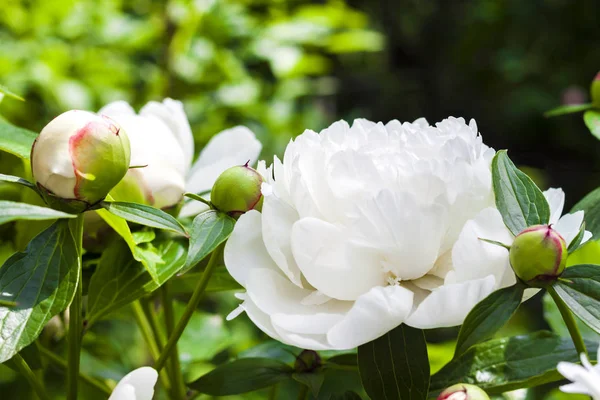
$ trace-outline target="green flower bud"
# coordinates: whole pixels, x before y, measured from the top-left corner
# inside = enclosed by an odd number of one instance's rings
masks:
[[[590,93],[592,101],[592,103],[596,108],[600,108],[600,71],[595,77],[590,86]]]
[[[488,400],[490,399],[486,392],[476,386],[469,384],[464,384],[460,383],[450,387],[446,389],[438,396],[437,400]]]
[[[232,216],[237,217],[246,212],[255,209],[259,211],[262,209],[263,197],[261,192],[262,176],[255,170],[247,165],[232,167],[226,170],[217,178],[211,192],[211,203],[219,210],[227,213]]]
[[[31,155],[32,176],[49,206],[70,212],[82,212],[105,198],[108,193],[127,173],[130,161],[130,147],[127,135],[116,123],[109,118],[84,111],[74,110],[61,114],[45,126],[32,146]]]
[[[567,248],[564,240],[559,233],[552,228],[551,225],[536,225],[527,228],[517,235],[513,243],[510,248],[509,257],[511,265],[516,275],[522,280],[533,286],[543,286],[548,282],[559,276],[565,270],[567,255]]]
[[[294,367],[295,371],[300,372],[311,372],[319,368],[322,364],[321,359],[319,355],[316,351],[310,350],[303,350],[298,356],[295,361]]]

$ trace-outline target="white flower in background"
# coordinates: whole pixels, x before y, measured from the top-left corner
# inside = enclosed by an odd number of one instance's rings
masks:
[[[558,371],[566,378],[573,382],[571,383],[560,387],[561,391],[568,393],[573,393],[582,394],[590,396],[595,400],[600,400],[600,365],[593,366],[589,361],[583,352],[581,355],[581,365],[565,362],[560,362],[557,367]],[[598,353],[598,358],[600,358],[600,347]]]
[[[463,119],[449,118],[431,127],[423,118],[410,124],[392,121],[385,125],[357,119],[350,128],[343,120],[318,133],[308,130],[288,145],[282,162],[276,158],[268,171],[261,162],[257,170],[266,178],[262,190],[264,197],[262,212],[251,211],[241,216],[225,248],[225,263],[230,273],[247,291],[240,296],[243,302],[230,318],[245,310],[253,322],[270,336],[285,343],[308,349],[348,349],[371,341],[402,323],[421,329],[460,325],[472,307],[496,289],[514,284],[516,279],[508,261],[508,252],[505,248],[480,241],[479,237],[508,242],[511,237],[494,205],[490,165],[495,152],[483,143],[474,121],[467,125]],[[552,191],[551,205],[562,192]]]
[[[156,102],[148,102],[137,115],[129,104],[123,101],[111,103],[101,109],[99,113],[110,117],[116,121],[127,131],[131,144],[131,166],[141,167],[130,169],[126,177],[117,188],[126,192],[126,198],[139,188],[137,196],[129,201],[141,201],[159,208],[168,208],[180,202],[185,191],[197,193],[209,191],[217,177],[227,168],[237,165],[242,165],[250,160],[250,165],[256,162],[262,146],[255,136],[248,128],[239,126],[221,132],[212,138],[201,152],[196,162],[192,165],[194,153],[194,142],[190,126],[181,102],[166,98],[162,103]],[[193,201],[184,205],[180,215],[185,216],[195,215],[206,208],[201,202]]]
[[[156,370],[150,367],[141,367],[131,372],[121,379],[113,391],[108,400],[152,400],[154,393],[154,387],[156,384],[158,378],[158,374]]]

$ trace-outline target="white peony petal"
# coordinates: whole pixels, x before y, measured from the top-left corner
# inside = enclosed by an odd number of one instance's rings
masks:
[[[460,283],[447,284],[435,290],[420,303],[415,310],[406,320],[406,324],[415,328],[426,329],[442,327],[448,327],[460,325],[473,307],[492,292],[496,283],[494,276],[491,275],[484,278]]]
[[[557,221],[553,227],[563,238],[565,240],[567,247],[569,246],[572,241],[578,234],[581,228],[584,218],[584,211],[578,211],[572,214],[566,214]]]
[[[263,332],[275,340],[282,341],[281,337],[276,331],[271,322],[270,316],[258,308],[250,298],[248,298],[240,305],[245,311],[251,321]]]
[[[149,164],[146,167],[135,169],[142,176],[142,180],[138,183],[143,186],[152,205],[157,208],[165,208],[176,204],[180,202],[185,191],[185,183],[182,175],[168,164],[158,160]]]
[[[120,116],[133,116],[136,114],[134,110],[128,102],[121,100],[120,101],[116,101],[108,104],[101,108],[98,112],[98,114],[105,115],[109,117],[114,119]]]
[[[419,205],[413,197],[406,193],[393,193],[388,190],[382,190],[374,198],[359,204],[359,215],[352,227],[358,237],[355,241],[366,247],[373,247],[379,253],[382,260],[383,267],[401,280],[417,279],[423,276],[433,268],[438,256],[443,236],[446,216],[444,208],[436,204],[430,205]]]
[[[372,287],[385,285],[385,274],[380,265],[380,255],[376,250],[358,246],[348,242],[347,232],[327,222],[314,218],[305,218],[298,221],[293,225],[291,240],[292,251],[298,266],[309,283],[327,296],[341,300],[354,300],[364,293],[368,292]]]
[[[562,214],[564,206],[565,199],[565,195],[562,189],[558,188],[551,188],[543,192],[543,193],[549,205],[551,214],[550,217],[550,224],[556,224]]]
[[[486,208],[465,224],[452,250],[452,261],[456,274],[456,278],[459,282],[482,278],[493,274],[497,282],[501,281],[507,270],[511,271],[508,250],[500,246],[486,242],[479,239],[486,239],[496,241],[508,245],[512,244],[513,238],[510,232],[506,227],[498,210],[494,208]]]
[[[361,345],[377,338],[404,322],[413,307],[413,293],[408,289],[398,286],[387,286],[385,287],[375,287],[358,298],[346,316],[328,332],[327,337],[333,349],[350,349]]]
[[[245,288],[247,278],[251,270],[261,268],[270,268],[274,270],[279,270],[270,257],[264,245],[261,226],[261,215],[258,211],[252,210],[242,215],[238,220],[231,235],[226,243],[224,251],[224,260],[228,271],[233,278],[241,285]]]
[[[116,387],[111,394],[108,400],[137,400],[136,395],[135,389],[132,385],[124,384]]]
[[[262,211],[262,233],[265,246],[270,256],[291,281],[302,288],[301,276],[301,272],[297,265],[292,253],[291,246],[291,233],[293,224],[297,221],[299,217],[296,210],[280,199],[272,194],[264,197]]]
[[[161,103],[153,101],[146,104],[140,111],[140,115],[146,117],[159,119],[170,128],[170,131],[179,143],[185,155],[185,164],[190,168],[194,153],[194,141],[190,125],[181,102],[167,98]]]
[[[238,165],[244,165],[247,161],[251,165],[255,165],[262,147],[261,143],[256,139],[254,134],[246,127],[239,126],[221,132],[213,137],[202,150],[198,159],[193,165],[188,177],[186,191],[197,193],[203,192],[211,189],[215,181],[222,172],[231,167]]]
[[[260,310],[272,317],[279,314],[294,316],[302,320],[319,319],[315,316],[326,314],[332,317],[332,319],[338,318],[349,310],[352,305],[352,302],[336,301],[333,300],[321,305],[306,305],[301,302],[312,291],[297,287],[279,272],[269,269],[254,269],[248,275],[246,283],[247,295]],[[320,328],[307,326],[304,330],[313,330]],[[291,330],[289,326],[285,329]],[[271,320],[274,324],[276,320]]]
[[[152,400],[154,392],[154,387],[157,381],[158,377],[157,371],[150,367],[141,367],[129,373],[118,383],[109,399],[110,400]]]

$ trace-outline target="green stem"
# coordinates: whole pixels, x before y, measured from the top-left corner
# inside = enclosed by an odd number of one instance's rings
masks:
[[[298,394],[298,400],[304,400],[307,398],[308,394],[308,386],[301,384],[301,386],[300,390]]]
[[[167,360],[171,355],[175,346],[197,307],[202,297],[213,272],[219,256],[224,245],[220,244],[213,252],[198,284],[193,293],[191,298],[188,303],[181,318],[178,322],[173,332],[170,336],[167,343],[155,365],[155,369],[159,371],[164,367]]]
[[[589,358],[588,352],[581,334],[579,330],[575,319],[568,307],[560,297],[553,287],[549,286],[547,290],[557,306],[564,321],[567,327],[576,349],[579,354],[583,353]]]
[[[154,361],[156,361],[160,353],[158,346],[153,336],[151,325],[145,314],[139,301],[133,301],[132,306],[137,324],[148,347],[151,356]],[[170,381],[166,374],[159,371],[159,375],[162,384],[166,392],[170,392],[171,388]]]
[[[48,360],[57,366],[65,370],[69,369],[67,361],[57,355],[48,349],[43,346],[39,345],[38,347],[41,354],[45,356]],[[81,372],[79,374],[79,379],[84,382],[103,392],[104,394],[109,395],[113,392],[107,386],[98,380],[91,377]]]
[[[172,356],[170,360],[171,379],[173,383],[173,392],[176,400],[185,400],[187,393],[186,387],[182,375],[177,345],[175,345]],[[169,285],[167,281],[160,289],[164,313],[167,336],[171,336],[175,327],[175,319],[173,307],[173,300],[169,290]]]
[[[164,345],[165,338],[163,333],[159,327],[159,322],[153,309],[153,305],[151,303],[151,299],[142,300],[140,301],[143,311],[152,331],[153,337],[155,338],[157,346],[160,351]]]
[[[42,400],[50,400],[44,389],[43,385],[30,368],[26,361],[19,354],[15,354],[12,359],[15,366],[20,373],[26,378],[28,382],[34,390],[38,397]]]
[[[17,303],[13,301],[0,300],[0,306],[5,307],[13,307],[17,306]]]
[[[82,319],[82,247],[83,225],[83,214],[79,214],[74,222],[70,222],[71,228],[78,252],[78,279],[74,298],[69,307],[68,353],[67,388],[67,400],[76,400],[78,395],[78,389],[80,362],[81,341]]]
[[[275,384],[270,388],[268,396],[268,400],[275,400],[277,396],[278,389],[278,385],[276,384]]]

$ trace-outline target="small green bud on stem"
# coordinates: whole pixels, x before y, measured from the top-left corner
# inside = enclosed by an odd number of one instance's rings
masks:
[[[567,255],[567,247],[565,242],[561,235],[549,225],[537,225],[527,228],[517,235],[509,251],[509,257],[511,265],[516,275],[522,280],[532,286],[539,287],[543,287],[548,283],[556,279],[565,270]]]
[[[312,350],[303,350],[298,356],[295,361],[294,370],[298,372],[311,372],[319,368],[322,364],[321,358],[317,352]]]
[[[262,207],[263,199],[261,191],[261,187],[263,180],[262,176],[255,170],[247,165],[232,167],[226,170],[217,178],[211,192],[211,202],[215,208],[234,217],[238,217],[244,213],[254,209],[260,211]]]

